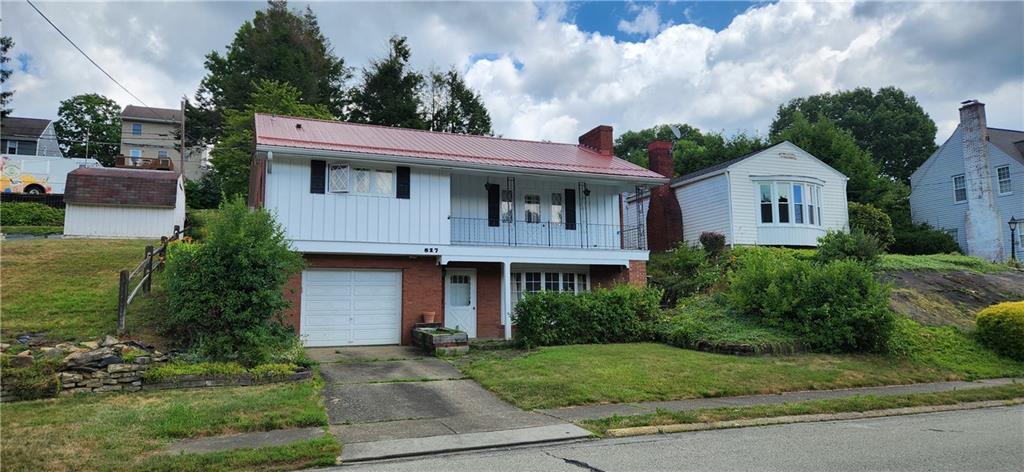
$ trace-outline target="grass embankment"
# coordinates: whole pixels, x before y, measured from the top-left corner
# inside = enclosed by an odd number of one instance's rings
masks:
[[[144,257],[144,247],[155,242],[142,240],[75,240],[34,240],[6,241],[3,245],[3,270],[0,274],[0,303],[3,307],[3,316],[0,325],[5,340],[25,332],[45,332],[47,338],[56,341],[69,341],[93,339],[103,334],[112,333],[116,325],[117,309],[118,274],[119,270],[132,268]]]
[[[647,343],[544,347],[529,353],[512,350],[473,353],[456,364],[469,376],[504,399],[524,409],[547,408],[587,404],[649,401],[775,393],[787,391],[830,389],[1008,376],[1024,376],[1024,364],[998,357],[992,352],[970,344],[968,349],[960,344],[974,343],[973,339],[953,338],[964,334],[943,333],[931,339],[924,335],[915,339],[922,344],[906,356],[809,354],[749,357],[706,353]],[[936,347],[927,346],[928,342],[938,342]]]
[[[63,226],[25,226],[5,225],[0,228],[0,232],[9,235],[33,235],[37,236],[57,234],[63,234]]]
[[[172,440],[305,426],[326,426],[327,418],[320,396],[321,381],[311,381],[260,386],[167,391],[135,394],[85,395],[5,404],[0,419],[5,439],[0,446],[0,458],[6,470],[16,471],[53,470],[184,470],[291,469],[315,465],[332,465],[339,452],[339,446],[326,433],[324,438],[278,447],[198,455],[173,455],[159,454]]]
[[[883,254],[880,258],[878,266],[879,271],[897,271],[901,270],[922,271],[965,271],[981,273],[992,273],[1010,270],[1009,265],[997,264],[970,256],[955,254],[911,255]]]
[[[763,405],[747,407],[728,407],[677,412],[663,410],[653,414],[630,416],[615,416],[603,419],[581,421],[580,425],[600,435],[612,429],[646,426],[659,426],[673,424],[687,424],[799,415],[857,412],[921,406],[948,405],[980,401],[1024,398],[1024,384],[1014,384],[1005,386],[944,392],[887,396],[860,395],[847,398],[799,402],[774,405]]]

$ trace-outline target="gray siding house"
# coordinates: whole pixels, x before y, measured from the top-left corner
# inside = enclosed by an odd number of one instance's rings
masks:
[[[49,120],[45,119],[14,117],[9,116],[2,119],[0,123],[0,153],[11,155],[41,156],[62,157],[53,123]]]
[[[984,104],[972,100],[963,102],[960,111],[960,123],[949,139],[912,174],[910,202],[913,220],[919,223],[925,223],[951,234],[965,253],[988,260],[1001,261],[1010,259],[1011,237],[1007,222],[1013,217],[1024,220],[1024,131],[987,127]],[[1024,229],[1017,229],[1017,259],[1023,258]]]

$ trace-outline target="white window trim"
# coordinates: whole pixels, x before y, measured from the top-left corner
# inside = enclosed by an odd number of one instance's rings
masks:
[[[8,140],[5,147],[6,149],[4,150],[6,154],[14,154],[14,155],[18,154],[18,141],[12,140]],[[13,152],[11,152],[12,146],[13,144]]]
[[[967,190],[966,179],[965,174],[958,174],[951,177],[953,189],[953,200],[954,204],[963,204],[967,202]],[[962,200],[957,200],[957,183],[956,185],[957,178],[963,179],[964,183],[963,189],[965,198]]]
[[[543,215],[542,211],[543,205],[543,200],[540,194],[524,194],[523,196],[524,208],[524,223],[529,224],[540,224],[543,220]],[[531,205],[536,205],[536,213],[537,217],[536,221],[531,221],[528,216],[530,212],[528,207]],[[536,197],[536,203],[530,203],[526,201],[531,197]]]
[[[824,185],[817,182],[798,179],[785,179],[773,180],[759,179],[753,181],[755,207],[754,207],[756,226],[773,227],[816,228],[824,228],[822,218],[824,213],[822,207],[822,196],[824,189]],[[761,184],[768,185],[771,191],[772,222],[768,223],[762,221],[761,214]],[[783,224],[779,220],[778,185],[785,184],[789,190],[789,199],[787,203],[789,217],[789,221]],[[796,207],[792,185],[802,185],[801,195],[803,216],[803,223],[795,223],[795,211]],[[812,224],[807,216],[808,205],[812,205],[817,213]],[[814,187],[814,191],[809,191],[808,187]],[[814,199],[812,204],[810,198]]]
[[[377,167],[365,165],[356,166],[348,162],[328,162],[325,170],[326,174],[327,189],[327,193],[338,195],[350,195],[383,198],[395,198],[397,186],[397,173],[395,167]],[[347,168],[346,186],[344,190],[335,190],[332,186],[330,177],[332,168],[340,168],[343,167]],[[368,178],[370,188],[370,192],[361,192],[355,191],[355,171],[369,170]],[[386,172],[390,174],[391,180],[391,185],[388,193],[381,193],[376,191],[377,186],[378,172]]]
[[[565,281],[563,276],[566,272],[575,274],[574,279],[574,293],[578,294],[591,291],[591,279],[589,270],[571,269],[562,270],[554,269],[540,269],[536,270],[528,269],[524,269],[511,272],[512,279],[511,283],[513,302],[512,307],[527,294],[532,292],[526,291],[526,273],[539,273],[541,277],[540,280],[540,288],[537,292],[543,292],[547,291],[547,284],[549,275],[557,275],[558,292],[562,292],[562,288]],[[585,282],[581,284],[580,276],[585,277]],[[516,290],[517,285],[521,290]]]
[[[351,188],[351,166],[346,163],[329,163],[326,167],[326,172],[327,192],[333,194],[341,194],[348,193]],[[343,169],[344,169],[345,174],[344,178],[339,180],[339,186],[335,188],[334,180],[332,176],[333,171]]]
[[[1012,179],[1009,165],[1003,165],[995,168],[996,174],[996,185],[997,191],[999,196],[1005,196],[1013,194]],[[1007,178],[1004,180],[1000,179],[999,174],[999,169],[1006,169]],[[1001,185],[1004,181],[1006,182],[1009,189],[1007,192],[1002,192]]]

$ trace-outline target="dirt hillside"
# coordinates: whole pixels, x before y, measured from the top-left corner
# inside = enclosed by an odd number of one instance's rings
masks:
[[[884,274],[883,279],[893,284],[894,288],[890,303],[893,310],[906,315],[926,325],[953,325],[972,328],[977,311],[989,305],[1005,301],[1024,300],[1024,271],[1014,271],[986,274],[963,271],[948,272],[926,271],[895,271]]]

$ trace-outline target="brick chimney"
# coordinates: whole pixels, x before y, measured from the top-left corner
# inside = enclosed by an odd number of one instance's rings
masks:
[[[991,169],[989,163],[988,134],[984,104],[973,99],[962,102],[960,109],[960,123],[968,209],[965,220],[967,250],[970,255],[992,261],[1000,261],[1004,260],[1002,234],[1004,224],[995,205]]]
[[[648,248],[652,251],[660,252],[670,250],[675,247],[682,238],[682,220],[681,209],[676,195],[670,184],[666,183],[651,189],[646,221],[647,225],[647,232]],[[673,178],[674,166],[672,155],[673,143],[668,141],[653,141],[648,146],[649,168],[654,171],[668,178]]]
[[[579,137],[579,145],[590,149],[606,156],[612,156],[613,150],[613,130],[611,126],[605,125],[600,125],[585,133]]]

